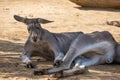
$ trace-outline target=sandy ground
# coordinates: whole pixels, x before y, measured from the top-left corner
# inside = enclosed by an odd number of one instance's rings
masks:
[[[20,59],[20,55],[22,51],[22,48],[28,35],[26,27],[26,25],[22,23],[17,22],[13,19],[13,15],[16,14],[21,16],[34,17],[38,17],[43,18],[54,21],[54,22],[47,24],[42,25],[44,28],[52,32],[57,32],[55,33],[62,32],[81,31],[87,33],[95,31],[102,31],[106,30],[111,32],[117,41],[120,42],[120,28],[114,26],[110,26],[106,24],[106,21],[116,20],[120,20],[120,9],[109,9],[89,8],[83,8],[67,0],[0,0],[0,80],[57,80],[54,78],[49,78],[49,75],[41,76],[34,76],[32,73],[33,70],[39,69],[44,67],[48,67],[52,66],[52,62],[40,61],[38,62],[36,58],[35,59],[33,58],[34,63],[38,66],[34,69],[29,69],[25,68]],[[104,65],[93,66],[89,68],[88,69],[89,72],[84,73],[86,74],[81,74],[73,76],[62,78],[59,79],[62,80],[118,80],[120,79],[120,75],[119,64],[111,65],[106,65],[108,64]]]

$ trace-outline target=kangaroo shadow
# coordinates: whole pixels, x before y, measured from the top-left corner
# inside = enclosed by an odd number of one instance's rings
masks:
[[[21,43],[16,43],[9,41],[4,40],[0,40],[0,74],[2,74],[2,78],[7,78],[5,79],[9,78],[8,79],[12,77],[14,78],[17,77],[32,78],[38,78],[36,77],[32,74],[32,73],[34,69],[27,69],[25,66],[26,66],[26,65],[22,63],[20,56],[21,51],[22,53],[23,44]],[[36,57],[34,60],[33,58],[33,63],[40,64],[40,66],[43,65],[43,66],[53,64],[49,61],[46,62],[42,61],[44,62],[37,61]],[[40,67],[36,67],[35,69],[38,68]]]
[[[120,67],[118,64],[103,64],[105,65],[101,65],[91,66],[86,69],[84,73],[80,74],[78,74],[70,76],[65,77],[60,79],[61,80],[69,80],[72,76],[72,80],[77,80],[81,79],[90,80],[88,79],[95,80],[115,80],[113,79],[118,80],[120,79],[119,73],[120,75],[120,70],[117,69]]]
[[[120,12],[120,9],[110,8],[101,8],[89,7],[73,7],[80,10],[84,10],[89,11],[90,10],[101,11],[105,11],[116,12]]]
[[[14,43],[9,41],[1,40],[0,41],[0,51],[5,52],[21,52],[23,47],[23,44],[19,43]]]

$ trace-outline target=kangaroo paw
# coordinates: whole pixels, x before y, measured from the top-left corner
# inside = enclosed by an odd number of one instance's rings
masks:
[[[62,60],[59,60],[55,61],[56,62],[52,65],[55,67],[60,67],[60,65],[64,62]]]
[[[31,63],[27,64],[26,63],[26,68],[30,68],[31,69],[36,67]]]

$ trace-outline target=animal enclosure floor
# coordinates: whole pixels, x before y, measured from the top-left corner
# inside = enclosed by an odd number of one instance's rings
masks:
[[[20,59],[20,55],[22,51],[22,48],[28,36],[27,28],[25,24],[17,22],[13,19],[13,15],[16,14],[24,17],[26,16],[31,18],[34,17],[38,17],[50,20],[55,22],[46,24],[42,24],[43,28],[44,28],[52,32],[57,32],[55,33],[64,32],[70,32],[81,31],[87,33],[95,31],[102,31],[106,30],[111,32],[116,40],[120,43],[120,28],[118,27],[106,25],[106,21],[109,21],[116,20],[120,21],[120,9],[110,9],[90,8],[84,8],[77,5],[73,3],[68,0],[18,0],[0,0],[0,80],[56,80],[56,78],[50,78],[49,75],[39,76],[35,76],[31,73],[35,70],[46,67],[51,67],[52,62],[44,61],[39,61],[38,62],[36,58],[33,58],[33,60],[34,64],[38,64],[37,65],[35,69],[27,69],[22,63]],[[86,73],[68,77],[62,78],[59,79],[62,80],[120,80],[120,66],[119,64],[109,65],[105,64],[107,65],[103,65],[93,66],[87,69],[90,72],[86,72]]]

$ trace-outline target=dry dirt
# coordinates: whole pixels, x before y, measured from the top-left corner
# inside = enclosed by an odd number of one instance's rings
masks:
[[[120,42],[120,29],[119,27],[111,26],[107,25],[105,21],[118,20],[120,21],[120,9],[110,9],[90,8],[84,8],[77,5],[67,0],[0,0],[0,80],[56,80],[55,78],[51,78],[50,79],[48,75],[42,76],[34,76],[31,71],[38,69],[51,66],[52,62],[41,61],[37,62],[37,61],[38,60],[34,59],[33,60],[37,65],[36,69],[26,69],[22,63],[20,59],[20,55],[22,51],[22,48],[28,36],[28,33],[25,24],[17,22],[13,19],[13,15],[16,14],[21,16],[34,17],[38,17],[54,21],[54,22],[47,24],[42,24],[43,27],[52,32],[57,32],[55,33],[62,32],[81,31],[87,33],[95,31],[102,31],[106,30],[111,32],[117,41]],[[81,74],[73,76],[62,78],[59,79],[62,80],[120,80],[120,72],[119,68],[120,68],[119,64],[109,65],[105,64],[107,65],[103,65],[93,66],[89,68],[88,69],[89,72],[84,73],[86,74]]]

